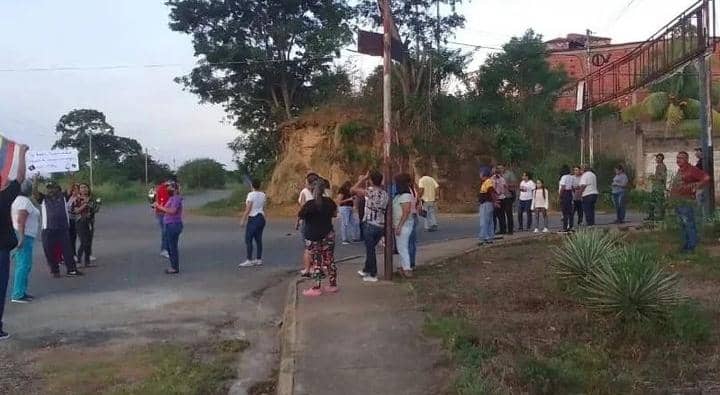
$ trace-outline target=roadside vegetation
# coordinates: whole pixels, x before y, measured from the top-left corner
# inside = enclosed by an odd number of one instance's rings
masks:
[[[190,210],[193,213],[201,215],[219,217],[238,217],[245,208],[245,201],[248,191],[247,186],[240,184],[233,184],[227,188],[232,191],[229,197],[209,202],[198,208]]]
[[[604,394],[720,392],[719,334],[720,310],[716,296],[720,281],[720,248],[717,244],[718,227],[707,226],[705,230],[705,241],[693,255],[676,253],[677,235],[672,225],[660,230],[633,232],[623,235],[599,230],[584,232],[562,240],[533,242],[484,250],[461,261],[420,269],[413,287],[418,303],[427,313],[426,333],[441,338],[450,357],[454,373],[447,386],[447,393],[467,395],[474,394],[530,393],[535,394],[582,393]]]

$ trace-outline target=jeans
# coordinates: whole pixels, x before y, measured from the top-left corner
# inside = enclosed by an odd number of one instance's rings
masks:
[[[74,257],[74,252],[71,247],[67,229],[44,229],[42,232],[42,240],[43,248],[51,273],[55,274],[59,272],[59,265],[60,261],[55,253],[59,249],[61,253],[61,258],[65,265],[68,273],[75,271],[76,267]]]
[[[563,230],[568,230],[573,229],[574,225],[573,200],[573,195],[572,191],[565,190],[561,192],[560,200],[562,213],[562,222]]]
[[[523,228],[523,216],[526,215],[527,217],[526,229],[530,229],[532,226],[532,214],[531,212],[532,200],[520,200],[519,203],[518,215],[518,219],[519,229],[522,230]]]
[[[168,245],[164,221],[164,215],[162,214],[156,214],[156,218],[160,227],[161,231],[161,251],[168,251]]]
[[[579,226],[582,224],[583,220],[583,215],[582,200],[573,200],[573,217],[576,213],[577,217],[577,225]]]
[[[423,202],[422,207],[426,211],[425,224],[425,230],[430,230],[428,229],[434,228],[438,226],[437,215],[437,207],[436,202]]]
[[[704,188],[699,190],[696,193],[696,200],[699,210],[701,218],[704,220],[708,217],[708,214],[706,209],[707,193],[708,195],[707,189]]]
[[[74,219],[70,219],[69,222],[69,226],[68,230],[69,240],[73,253],[74,256],[77,256],[77,240],[78,236],[77,227],[77,221]]]
[[[11,299],[21,299],[26,295],[28,281],[32,266],[32,260],[34,243],[35,239],[33,237],[25,235],[22,248],[13,250],[11,255],[15,265],[13,288]]]
[[[363,272],[373,277],[377,277],[377,268],[376,247],[380,240],[384,234],[384,228],[367,223],[363,223],[364,231],[364,239],[366,250],[366,257]]]
[[[78,236],[80,240],[80,246],[77,252],[78,262],[84,261],[86,265],[90,263],[90,256],[92,253],[92,238],[93,234],[92,227],[92,222],[88,219],[81,219],[76,222],[76,227]]]
[[[341,222],[341,240],[344,242],[348,242],[356,240],[359,238],[359,231],[357,222],[354,213],[352,206],[340,206],[339,211]]]
[[[513,234],[514,226],[514,220],[512,211],[512,207],[514,200],[513,198],[505,198],[500,201],[500,207],[496,208],[494,212],[498,222],[498,229],[500,234]]]
[[[412,215],[413,223],[412,233],[410,234],[408,250],[409,248],[410,266],[413,270],[416,265],[416,259],[418,239],[417,239],[419,223],[419,217],[416,213]]]
[[[413,231],[414,224],[411,216],[401,228],[400,235],[396,235],[396,245],[400,259],[400,263],[404,271],[405,270],[411,270],[411,265],[409,249],[409,242],[410,236]]]
[[[168,251],[170,262],[172,269],[179,271],[179,252],[178,248],[179,242],[179,237],[183,230],[183,223],[171,223],[169,224],[165,224],[165,230],[167,242]]]
[[[612,193],[612,198],[616,211],[616,220],[619,222],[624,222],[626,214],[625,199],[625,190],[620,192],[616,192]]]
[[[593,193],[592,195],[584,196],[582,199],[582,204],[585,216],[587,226],[595,226],[595,206],[597,201],[598,195]]]
[[[695,249],[698,243],[698,238],[694,214],[694,210],[691,204],[687,203],[676,207],[676,213],[679,219],[681,230],[681,234],[683,241],[682,251],[691,251]]]
[[[248,218],[245,234],[245,237],[247,260],[253,260],[253,239],[257,247],[257,258],[258,260],[262,259],[263,246],[262,239],[263,231],[266,224],[266,220],[262,214],[260,214]]]
[[[494,238],[494,212],[495,210],[493,202],[486,202],[481,204],[479,209],[480,227],[480,231],[479,236],[480,240],[488,242],[492,241]]]
[[[0,332],[3,328],[3,317],[8,284],[9,280],[10,250],[0,249],[0,297],[3,297],[0,300]]]

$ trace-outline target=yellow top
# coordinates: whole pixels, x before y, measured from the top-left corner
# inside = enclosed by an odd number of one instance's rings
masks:
[[[435,202],[437,199],[437,190],[439,187],[439,185],[435,179],[429,176],[424,176],[419,179],[418,183],[419,187],[423,189],[422,200],[426,202]]]

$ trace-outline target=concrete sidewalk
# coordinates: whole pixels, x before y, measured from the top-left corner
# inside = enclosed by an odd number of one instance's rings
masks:
[[[441,392],[446,372],[438,367],[445,357],[439,341],[423,336],[424,315],[411,303],[406,286],[392,282],[364,283],[356,272],[362,268],[363,258],[339,264],[339,293],[310,298],[303,296],[301,291],[311,286],[311,281],[293,281],[290,286],[282,333],[281,366],[279,376],[278,395],[299,395],[436,394]],[[418,265],[427,265],[464,255],[482,248],[477,246],[477,239],[471,238],[432,244],[420,247],[418,253]],[[537,234],[522,232],[497,241],[495,245],[506,245],[538,238],[556,237],[557,233]],[[382,270],[382,255],[378,254],[379,269]],[[633,227],[638,223],[621,225]]]

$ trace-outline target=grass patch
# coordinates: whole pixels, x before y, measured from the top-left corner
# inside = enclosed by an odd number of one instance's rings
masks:
[[[194,213],[201,215],[219,217],[226,217],[239,216],[245,208],[245,201],[248,191],[247,187],[240,185],[234,187],[230,196],[229,197],[209,202],[198,208],[190,210]]]
[[[72,394],[144,395],[179,394],[225,394],[229,386],[229,381],[236,377],[235,363],[239,354],[250,345],[244,340],[224,340],[205,344],[154,344],[139,346],[120,352],[99,352],[94,356],[82,351],[72,351],[50,361],[44,361],[41,368],[47,384],[44,393],[49,395]]]

